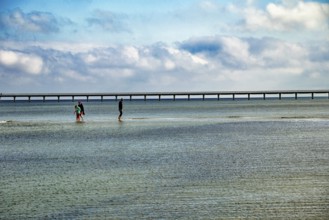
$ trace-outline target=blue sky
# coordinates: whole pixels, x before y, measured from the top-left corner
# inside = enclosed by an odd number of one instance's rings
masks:
[[[245,0],[224,1],[220,0],[164,0],[160,1],[148,0],[114,0],[110,1],[100,0],[2,0],[0,4],[0,92],[91,92],[164,91],[249,90],[294,89],[320,89],[329,88],[329,2],[323,1],[271,0],[273,1]]]

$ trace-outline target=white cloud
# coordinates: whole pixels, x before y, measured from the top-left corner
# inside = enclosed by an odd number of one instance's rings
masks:
[[[249,46],[247,42],[235,37],[224,37],[221,39],[222,43],[222,48],[223,53],[225,53],[236,60],[237,61],[243,64],[250,63],[248,64],[252,64],[254,61],[249,53]]]
[[[210,63],[205,59],[195,55],[191,55],[191,59],[192,59],[194,63],[204,65],[206,65]]]
[[[96,62],[97,61],[97,57],[95,55],[91,54],[87,54],[83,56],[83,60],[84,60],[86,64],[92,64]]]
[[[174,62],[170,60],[165,60],[164,63],[165,70],[171,71],[169,70],[174,70],[176,66]]]
[[[6,50],[0,50],[0,65],[6,68],[16,71],[18,71],[34,75],[38,75],[42,73],[43,67],[43,62],[42,58],[36,55]]]
[[[244,23],[246,29],[251,30],[255,30],[262,29],[276,31],[308,30],[328,30],[329,18],[329,4],[320,3],[314,2],[307,2],[297,1],[299,2],[285,3],[281,4],[269,3],[265,10],[260,9],[256,8],[251,5],[246,8],[239,8],[236,6],[230,6],[229,9],[238,13],[242,12],[244,16]]]
[[[300,2],[294,7],[288,8],[283,5],[278,5],[271,3],[267,6],[267,12],[273,26],[274,24],[276,28],[285,30],[286,29],[296,28],[317,29],[322,29],[328,27],[329,5],[322,4],[313,2]]]
[[[272,40],[272,41],[267,43],[260,53],[257,56],[258,61],[261,61],[257,64],[265,68],[283,69],[287,68],[295,71],[285,71],[288,73],[295,74],[297,69],[302,69],[304,65],[303,64],[308,58],[308,53],[306,48],[298,44]]]
[[[128,63],[135,63],[139,61],[139,52],[137,48],[135,47],[130,46],[127,46],[123,47],[122,51],[123,59],[127,60]]]
[[[18,8],[10,11],[4,11],[0,13],[0,24],[9,31],[12,30],[20,32],[44,33],[59,32],[59,26],[58,22],[53,14],[45,12],[35,11],[28,13],[24,13]]]
[[[92,17],[90,17],[86,19],[89,26],[90,27],[99,27],[103,30],[106,31],[119,33],[120,32],[130,32],[129,28],[124,24],[124,20],[128,17],[126,15],[122,14],[118,14],[111,11],[100,9],[98,9],[93,11]]]
[[[68,78],[73,79],[77,81],[82,81],[86,82],[92,79],[92,77],[88,76],[84,76],[78,72],[74,70],[66,69],[68,70],[63,70],[61,74],[63,79],[64,76],[64,78]]]

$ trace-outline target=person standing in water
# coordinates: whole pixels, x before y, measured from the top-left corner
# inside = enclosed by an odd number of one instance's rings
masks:
[[[118,120],[121,121],[121,119],[123,112],[123,100],[121,97],[121,101],[120,99],[118,106],[119,112]]]
[[[75,105],[75,111],[74,111],[76,115],[76,120],[77,122],[80,121],[80,117],[81,111],[80,107],[77,105]]]
[[[84,107],[81,101],[78,102],[78,106],[80,109],[80,116],[82,120],[83,118],[83,117],[85,114]]]

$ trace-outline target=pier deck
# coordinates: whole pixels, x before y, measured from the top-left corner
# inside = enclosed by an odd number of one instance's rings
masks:
[[[113,93],[0,93],[0,101],[7,100],[11,100],[15,102],[17,100],[25,100],[30,101],[37,100],[41,100],[45,101],[50,100],[57,100],[58,102],[62,100],[84,100],[88,101],[92,99],[101,101],[108,100],[114,100],[116,101],[120,98],[131,100],[136,99],[140,100],[141,99],[145,101],[152,98],[156,97],[159,101],[165,97],[165,99],[169,99],[176,100],[176,98],[184,99],[188,100],[195,99],[200,99],[204,100],[210,98],[214,99],[215,97],[219,100],[224,96],[225,98],[230,97],[234,100],[238,97],[240,98],[244,98],[249,100],[253,98],[260,98],[265,99],[270,96],[271,98],[276,97],[281,100],[285,95],[291,96],[296,99],[302,95],[304,98],[306,94],[312,99],[319,95],[325,96],[329,98],[329,89],[325,90],[283,90],[261,91],[219,91],[197,92],[135,92]]]

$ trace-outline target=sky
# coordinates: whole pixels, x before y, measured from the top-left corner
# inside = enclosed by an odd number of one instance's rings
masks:
[[[214,0],[49,0],[0,0],[0,93],[15,92],[144,92],[215,91],[242,91],[294,89],[329,89],[329,0],[308,1],[288,0],[236,0],[230,1]]]

